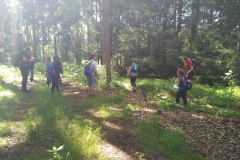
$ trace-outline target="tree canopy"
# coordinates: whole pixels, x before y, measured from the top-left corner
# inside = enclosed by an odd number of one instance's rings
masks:
[[[0,3],[0,52],[3,52],[10,56],[22,49],[23,42],[29,42],[32,47],[32,55],[42,61],[46,55],[52,55],[57,54],[61,55],[63,61],[81,64],[83,60],[88,58],[88,53],[98,53],[99,63],[107,65],[109,75],[111,66],[119,75],[125,75],[126,69],[132,62],[136,62],[139,67],[139,76],[148,77],[156,77],[165,78],[175,76],[177,68],[184,66],[181,57],[184,51],[192,58],[196,59],[198,64],[196,72],[200,81],[210,83],[221,80],[218,78],[231,69],[239,77],[239,41],[238,35],[240,31],[240,0],[117,0],[113,1],[105,0],[79,0],[75,1],[67,0],[2,0]]]

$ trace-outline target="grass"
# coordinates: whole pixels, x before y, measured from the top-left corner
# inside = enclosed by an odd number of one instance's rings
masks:
[[[30,95],[22,94],[16,88],[15,81],[9,84],[2,81],[9,76],[8,72],[4,72],[0,73],[0,116],[1,123],[0,132],[0,152],[4,152],[9,140],[12,139],[16,144],[14,153],[8,155],[7,159],[13,159],[20,155],[19,159],[48,159],[53,157],[52,153],[46,152],[54,147],[59,147],[64,145],[63,149],[59,151],[59,154],[66,159],[76,160],[83,159],[105,159],[100,150],[101,144],[101,140],[105,138],[101,127],[104,122],[112,122],[115,120],[120,120],[131,128],[131,131],[124,130],[125,134],[136,133],[133,139],[140,150],[135,154],[139,159],[144,158],[155,157],[157,154],[164,155],[168,160],[203,159],[192,151],[190,147],[185,141],[182,134],[175,130],[171,130],[163,128],[160,121],[157,117],[149,117],[144,120],[145,121],[134,119],[134,108],[142,108],[141,106],[130,104],[124,101],[124,95],[127,89],[131,89],[127,78],[114,77],[112,84],[106,84],[103,69],[100,72],[103,77],[99,83],[98,88],[118,91],[117,95],[113,96],[99,95],[89,101],[89,99],[75,99],[63,96],[51,95],[48,89],[41,83],[34,87],[33,91]],[[149,101],[153,102],[161,110],[171,110],[179,108],[188,111],[194,111],[203,112],[207,114],[228,117],[239,117],[240,113],[236,106],[239,106],[240,90],[239,86],[234,88],[235,94],[230,94],[228,88],[221,86],[216,86],[210,87],[206,85],[194,84],[193,88],[188,94],[189,106],[175,105],[175,98],[176,91],[172,86],[176,83],[175,79],[170,80],[152,79],[138,79],[137,81],[138,89],[146,94]],[[83,67],[78,68],[75,66],[70,65],[65,67],[65,75],[73,82],[83,85],[84,81],[82,74]],[[38,73],[44,74],[43,65],[39,65],[37,74],[38,78],[44,78]],[[10,69],[5,66],[0,66],[0,69],[6,71]]]
[[[167,159],[176,160],[194,159],[195,160],[202,160],[204,159],[197,155],[193,153],[192,153],[189,147],[184,140],[179,132],[170,130],[163,129],[160,122],[157,122],[157,119],[153,119],[149,121],[144,121],[140,122],[137,124],[138,128],[138,136],[136,136],[136,140],[141,147],[143,148],[145,153],[149,153],[151,155],[155,155],[159,154],[159,152],[163,153],[166,158],[167,156]]]

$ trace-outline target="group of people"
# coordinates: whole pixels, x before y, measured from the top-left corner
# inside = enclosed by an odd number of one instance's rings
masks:
[[[188,57],[186,53],[183,54],[184,63],[184,67],[177,70],[178,82],[178,90],[176,98],[176,103],[178,104],[181,98],[183,99],[184,105],[187,105],[187,88],[186,86],[188,81],[192,81],[192,80],[194,73],[193,63],[191,59]],[[127,76],[130,77],[130,82],[132,86],[133,89],[131,90],[135,92],[137,87],[136,84],[137,75],[137,71],[136,64],[134,63],[132,63],[128,70]]]
[[[53,62],[51,62],[51,57],[49,56],[45,59],[47,60],[46,63],[46,74],[47,82],[46,82],[48,87],[49,87],[51,83],[52,84],[51,91],[52,95],[54,92],[56,87],[57,93],[61,95],[60,90],[60,84],[62,84],[62,80],[61,77],[63,73],[63,65],[59,56],[57,55],[56,54],[53,58]]]
[[[30,70],[30,81],[35,81],[34,78],[34,72],[35,62],[36,62],[34,57],[31,58],[30,55],[30,46],[27,42],[26,44],[25,42],[23,50],[19,53],[20,62],[19,67],[21,73],[22,79],[21,84],[22,90],[24,93],[28,93],[31,91],[27,89],[27,83],[29,72]],[[62,74],[63,67],[59,57],[57,55],[53,57],[54,61],[55,62],[51,62],[51,58],[49,57],[47,57],[46,70],[47,84],[49,87],[50,83],[52,84],[51,93],[53,93],[56,87],[57,92],[60,94],[60,90],[59,83],[61,83],[61,79],[60,74]],[[49,67],[52,66],[52,71],[54,72],[49,73]]]
[[[182,98],[185,106],[186,104],[187,106],[187,91],[186,84],[187,80],[192,80],[193,75],[193,70],[194,70],[192,61],[184,52],[183,56],[184,62],[184,68],[179,68],[177,71],[177,76],[179,77],[178,86],[178,92],[176,98],[176,103],[179,103],[180,98]],[[50,84],[52,84],[51,91],[52,94],[55,90],[56,89],[59,94],[61,94],[60,92],[61,76],[63,73],[63,66],[61,61],[58,55],[53,56],[53,62],[51,62],[51,57],[47,57],[46,66],[46,70],[47,84],[48,88]],[[26,93],[30,91],[26,89],[28,75],[30,69],[31,75],[30,80],[33,81],[34,69],[35,64],[35,60],[34,58],[30,58],[29,54],[30,50],[30,46],[27,42],[25,45],[24,43],[24,48],[20,53],[22,63],[19,67],[22,77],[22,91]],[[95,95],[96,80],[98,79],[96,56],[95,54],[90,54],[90,59],[88,63],[89,66],[91,67],[92,73],[91,75],[86,77],[87,78],[88,94],[89,97],[94,97]],[[137,76],[137,66],[134,62],[129,68],[127,74],[128,77],[130,77],[130,82],[132,86],[132,91],[136,92],[137,88],[136,82]]]

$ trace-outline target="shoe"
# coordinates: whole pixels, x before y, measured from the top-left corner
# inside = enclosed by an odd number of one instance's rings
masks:
[[[90,94],[87,96],[91,97],[93,95]]]
[[[53,94],[53,91],[51,91],[51,94]]]

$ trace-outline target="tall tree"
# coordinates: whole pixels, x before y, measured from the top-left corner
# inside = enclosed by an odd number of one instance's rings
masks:
[[[109,0],[103,0],[103,10],[102,19],[103,25],[102,30],[103,40],[103,54],[105,55],[104,58],[105,58],[106,70],[107,81],[108,83],[111,82],[111,64],[110,47],[110,25],[109,18],[110,20],[109,9]]]

